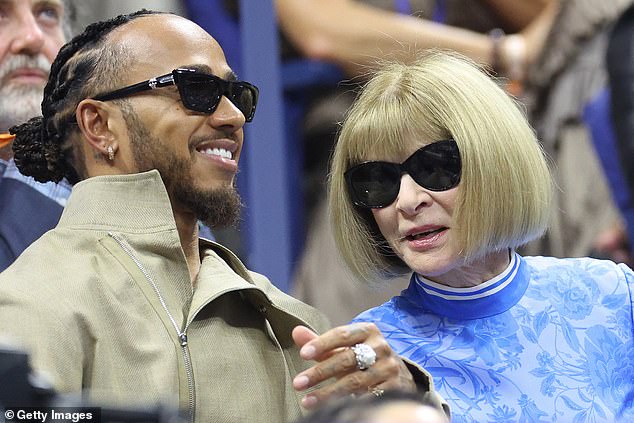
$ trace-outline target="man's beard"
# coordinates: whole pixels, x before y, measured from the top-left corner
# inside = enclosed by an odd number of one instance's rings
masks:
[[[25,55],[13,55],[8,57],[6,61],[0,65],[0,131],[6,131],[12,126],[25,122],[33,117],[41,115],[41,105],[43,97],[43,85],[39,85],[16,83],[10,83],[7,78],[10,73],[19,68],[29,68],[40,69],[48,74],[50,68],[50,64],[44,55],[39,55],[34,57]]]
[[[130,136],[132,152],[137,166],[140,171],[158,170],[172,200],[192,211],[198,219],[211,228],[234,226],[238,222],[242,205],[241,199],[234,185],[227,187],[207,189],[196,187],[192,176],[191,161],[175,157],[170,157],[170,149],[159,139],[150,135],[149,131],[130,107],[123,107],[125,119],[127,123]]]

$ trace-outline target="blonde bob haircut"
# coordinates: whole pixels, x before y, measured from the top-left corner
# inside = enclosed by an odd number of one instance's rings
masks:
[[[544,153],[524,114],[516,103],[494,80],[471,60],[453,53],[430,51],[410,64],[396,62],[384,63],[367,83],[344,119],[332,160],[330,178],[330,208],[336,242],[347,264],[356,275],[368,281],[378,275],[394,275],[407,270],[380,233],[371,212],[353,205],[347,191],[344,174],[350,167],[367,160],[397,161],[405,154],[412,151],[412,142],[417,147],[448,138],[454,138],[461,154],[462,168],[453,217],[454,236],[467,262],[473,262],[492,252],[516,248],[543,234],[547,227],[551,204],[553,184]]]

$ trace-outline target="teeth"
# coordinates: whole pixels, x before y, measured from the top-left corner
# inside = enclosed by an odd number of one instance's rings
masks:
[[[222,157],[226,159],[232,159],[232,153],[229,151],[225,149],[221,148],[208,148],[204,150],[201,151],[205,154],[210,155],[216,155]]]
[[[409,237],[409,238],[414,240],[425,237],[437,232],[441,231],[443,229],[440,229],[436,230],[425,232],[414,234],[410,236]]]

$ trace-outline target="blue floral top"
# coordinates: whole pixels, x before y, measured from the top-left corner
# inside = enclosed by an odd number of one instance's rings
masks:
[[[634,422],[634,408],[631,404],[634,384],[634,323],[633,319],[634,273],[627,266],[588,258],[560,259],[545,257],[522,257],[513,252],[511,263],[502,274],[476,287],[455,289],[435,283],[414,273],[408,289],[384,304],[361,314],[354,321],[376,322],[395,352],[424,366],[433,376],[436,389],[452,407],[452,422]]]

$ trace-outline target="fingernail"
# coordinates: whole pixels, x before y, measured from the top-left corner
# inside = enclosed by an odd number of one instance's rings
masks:
[[[306,408],[310,408],[316,405],[318,401],[316,397],[312,395],[307,395],[309,396],[305,396],[302,400],[302,405]]]
[[[300,375],[302,376],[298,376],[294,379],[293,384],[295,389],[303,389],[307,387],[309,383],[309,378],[304,375]]]
[[[306,345],[301,349],[300,354],[304,359],[312,359],[315,355],[316,350],[314,346],[310,345]]]

